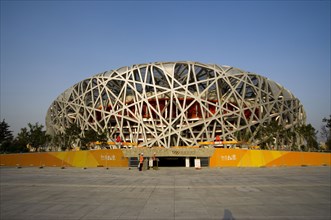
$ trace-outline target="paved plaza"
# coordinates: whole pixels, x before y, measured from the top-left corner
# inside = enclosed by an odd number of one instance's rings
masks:
[[[140,172],[133,168],[91,168],[87,169],[73,168],[60,169],[59,167],[46,167],[41,169],[34,167],[24,167],[20,169],[12,167],[0,167],[1,204],[0,220],[19,219],[38,219],[42,220],[63,219],[202,219],[234,220],[247,219],[302,219],[306,220],[331,219],[331,207],[330,167],[292,167],[258,168],[205,168],[198,170],[191,168],[178,167],[170,168],[163,167],[158,170],[149,170]]]

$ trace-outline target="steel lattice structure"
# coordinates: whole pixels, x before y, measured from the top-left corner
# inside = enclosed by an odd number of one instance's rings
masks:
[[[83,130],[107,131],[109,140],[114,141],[119,136],[122,141],[136,143],[145,147],[162,146],[167,148],[175,146],[195,146],[204,141],[213,141],[217,135],[222,140],[236,140],[236,132],[241,131],[249,132],[252,141],[259,125],[275,120],[286,129],[290,129],[297,125],[304,124],[306,119],[303,107],[298,99],[286,89],[280,85],[260,75],[244,71],[234,67],[204,64],[196,62],[157,62],[153,63],[135,65],[101,73],[81,81],[63,92],[51,105],[47,113],[46,120],[47,132],[51,134],[63,133],[71,123],[75,123]]]

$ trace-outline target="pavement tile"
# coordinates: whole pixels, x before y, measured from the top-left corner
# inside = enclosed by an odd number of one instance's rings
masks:
[[[162,168],[157,171],[148,171],[140,172],[135,169],[119,168],[112,168],[108,170],[101,168],[90,168],[85,170],[76,168],[59,169],[46,167],[42,170],[31,167],[19,169],[4,167],[0,167],[0,220],[21,220],[31,219],[35,220],[72,219],[90,220],[117,219],[175,219],[216,219],[220,220],[231,219],[296,220],[318,220],[331,219],[331,167],[289,167],[260,169],[256,168],[205,168],[198,170],[187,168]]]

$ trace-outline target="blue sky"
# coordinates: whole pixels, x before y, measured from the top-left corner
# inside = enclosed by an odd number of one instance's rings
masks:
[[[330,87],[330,1],[160,1],[20,1],[1,1],[1,120],[5,119],[15,134],[29,123],[44,123],[47,110],[53,100],[67,88],[88,77],[104,71],[134,64],[158,61],[172,61],[185,60],[233,66],[268,77],[291,91],[304,105],[309,123],[319,130],[322,125],[322,119],[331,114]]]

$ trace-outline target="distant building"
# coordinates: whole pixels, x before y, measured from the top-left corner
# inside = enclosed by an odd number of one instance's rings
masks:
[[[106,131],[110,141],[116,143],[119,138],[123,142],[144,147],[160,147],[169,148],[183,146],[198,146],[206,142],[214,142],[217,136],[217,142],[222,146],[226,143],[235,143],[239,141],[238,132],[246,133],[250,137],[249,141],[254,141],[257,127],[275,121],[286,129],[293,129],[293,126],[305,124],[306,117],[302,104],[291,92],[275,82],[259,75],[228,66],[223,66],[183,61],[185,62],[159,62],[135,65],[104,72],[83,80],[66,90],[55,99],[48,110],[46,118],[47,132],[52,135],[64,132],[66,127],[73,123],[77,124],[82,130],[94,129],[96,131]]]

